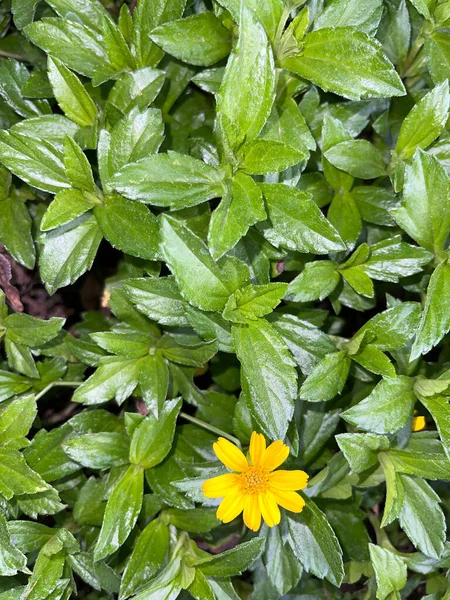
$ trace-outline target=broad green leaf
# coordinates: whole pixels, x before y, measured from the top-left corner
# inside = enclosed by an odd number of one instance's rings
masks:
[[[372,279],[397,283],[400,278],[416,274],[422,270],[424,266],[430,262],[432,258],[432,254],[423,248],[411,245],[401,241],[400,236],[395,236],[389,239],[381,241],[370,247],[370,256],[363,262],[362,267],[363,271]]]
[[[431,277],[428,285],[425,303],[421,319],[411,353],[411,360],[417,358],[421,355],[425,354],[435,346],[440,341],[450,328],[450,317],[442,302],[442,298],[445,298],[450,292],[450,265],[446,263],[442,263],[436,268]]]
[[[181,400],[171,400],[164,403],[157,419],[150,413],[135,431],[131,439],[130,454],[130,462],[140,466],[145,469],[149,469],[160,463],[170,451],[175,430],[176,420],[181,407]]]
[[[386,436],[378,435],[370,433],[366,434],[350,433],[336,435],[336,440],[352,470],[356,473],[362,472],[376,464],[378,460],[377,453],[378,450],[386,450],[389,446],[389,440]]]
[[[234,247],[237,243],[247,232],[250,226],[265,219],[266,215],[261,190],[251,177],[239,171],[234,177],[231,189],[226,191],[220,205],[212,212],[208,235],[208,244],[213,257],[218,259],[229,250]]]
[[[305,400],[311,402],[318,402],[330,400],[342,391],[347,378],[351,362],[345,351],[328,353],[321,361],[317,363],[304,382],[300,390],[300,397]]]
[[[49,231],[67,224],[76,219],[91,209],[93,205],[85,196],[81,191],[74,189],[66,189],[57,193],[47,209],[41,221],[40,227],[42,231]],[[1,211],[1,202],[0,209]]]
[[[269,438],[283,440],[286,434],[289,422],[293,415],[294,401],[297,395],[297,379],[293,360],[284,342],[273,326],[262,318],[247,325],[234,325],[232,329],[234,343],[237,357],[241,363],[241,377],[248,385],[248,400],[252,413],[262,430]]]
[[[252,175],[263,175],[282,171],[299,163],[307,157],[304,152],[282,142],[264,139],[256,139],[245,144],[239,149],[238,158],[241,164],[240,166],[243,171]]]
[[[156,219],[146,206],[127,200],[118,195],[109,195],[104,198],[103,203],[95,206],[93,212],[103,235],[112,246],[132,256],[148,260],[155,260],[160,257],[159,246],[160,240],[159,225]]]
[[[220,521],[216,517],[216,508],[196,508],[188,510],[184,510],[175,508],[165,509],[162,515],[163,519],[167,522],[182,530],[195,533],[201,533],[208,532],[212,529],[220,525]]]
[[[56,99],[67,117],[82,127],[88,127],[93,126],[97,118],[97,109],[95,104],[78,78],[61,61],[50,56],[48,58],[48,75]]]
[[[116,484],[108,500],[103,521],[101,530],[94,551],[94,557],[96,561],[106,557],[114,552],[125,542],[134,526],[141,510],[143,495],[143,486],[144,476],[142,468],[136,465],[130,465]]]
[[[15,260],[27,268],[32,269],[35,263],[35,249],[31,229],[31,219],[26,205],[21,199],[12,197],[0,199],[0,241],[5,247]]]
[[[371,344],[383,351],[401,348],[407,344],[414,334],[417,328],[420,316],[420,308],[418,303],[409,302],[405,302],[377,314],[362,327],[354,337],[358,337],[367,332]]]
[[[245,271],[241,269],[239,262],[225,256],[220,263],[216,263],[210,255],[204,242],[179,221],[171,217],[164,216],[162,220],[162,251],[166,262],[177,280],[182,296],[195,306],[203,310],[222,310],[231,294],[239,287],[248,283]]]
[[[367,222],[385,226],[393,226],[395,222],[389,212],[397,205],[396,197],[393,192],[387,189],[372,185],[370,186],[357,186],[352,188],[351,195],[358,208],[361,217]]]
[[[443,129],[448,118],[449,102],[449,98],[448,81],[444,81],[423,97],[412,109],[403,122],[400,131],[395,150],[402,160],[410,159],[418,148],[425,149],[439,136]]]
[[[24,375],[31,378],[39,378],[39,373],[37,369],[30,349],[26,346],[22,344],[14,342],[6,337],[5,342],[5,347],[8,364],[11,368]]]
[[[435,83],[440,83],[449,78],[450,76],[450,38],[447,33],[440,31],[434,31],[426,41],[425,47],[428,60],[428,65],[431,76]]]
[[[448,398],[437,394],[430,396],[417,392],[417,388],[414,387],[420,401],[430,413],[436,425],[444,450],[446,453],[447,457],[450,457],[450,407],[448,403]]]
[[[24,594],[31,600],[43,600],[51,598],[51,594],[57,586],[59,581],[63,574],[65,555],[60,541],[53,537],[45,545],[40,551],[34,566],[33,571]]]
[[[132,52],[139,67],[156,66],[163,56],[163,51],[150,42],[149,36],[156,27],[166,22],[176,20],[182,16],[186,2],[186,0],[139,0],[133,15],[132,48]]]
[[[185,313],[185,307],[186,303],[181,295],[174,277],[162,277],[160,278],[152,278],[130,279],[123,282],[123,289],[127,297],[136,307],[141,312],[151,319],[162,325],[174,326],[187,324]]]
[[[95,31],[73,20],[49,17],[30,24],[24,30],[31,41],[47,53],[58,59],[68,67],[79,73],[88,77],[92,77],[96,69],[103,67],[108,64],[108,58],[106,50]]]
[[[444,548],[446,533],[446,525],[444,515],[439,505],[440,498],[429,484],[422,479],[400,474],[400,478],[404,489],[404,503],[399,518],[400,525],[418,550],[436,559],[440,557]]]
[[[390,60],[396,65],[400,64],[406,57],[410,48],[411,26],[409,14],[406,0],[399,0],[398,2],[385,5],[385,11],[381,20],[377,33],[377,37],[381,42],[386,53]]]
[[[335,534],[325,516],[317,507],[312,500],[308,499],[302,512],[298,514],[289,513],[287,520],[288,542],[294,554],[305,570],[322,579],[325,578],[335,585],[340,586],[344,576],[344,571],[342,559],[342,551]]]
[[[10,500],[14,495],[35,494],[47,491],[50,487],[42,478],[29,467],[21,454],[16,450],[12,449],[2,448],[0,451],[0,491],[5,498]]]
[[[20,447],[26,445],[25,437],[28,433],[36,417],[37,412],[36,403],[32,395],[26,395],[18,398],[14,400],[5,407],[0,410],[0,444],[4,447]]]
[[[166,206],[176,210],[197,205],[210,199],[222,196],[224,192],[221,171],[201,161],[189,156],[170,151],[168,153],[155,155],[124,166],[120,171],[113,176],[110,183],[113,187],[127,198],[159,206]]]
[[[279,527],[273,527],[269,529],[263,558],[270,581],[280,595],[284,595],[297,584],[300,578],[302,571],[300,563],[292,553],[288,544],[283,541]]]
[[[218,124],[229,145],[233,148],[238,147],[244,140],[248,142],[256,138],[261,131],[270,114],[274,100],[275,82],[274,60],[270,44],[263,26],[255,17],[249,8],[242,4],[240,23],[239,39],[235,49],[229,58],[225,72],[217,97]]]
[[[404,500],[404,490],[400,474],[396,473],[394,465],[390,459],[388,454],[384,453],[379,453],[379,460],[382,466],[386,484],[386,495],[382,521],[381,522],[381,527],[384,527],[388,525],[398,518],[403,506]]]
[[[138,384],[140,375],[141,364],[140,359],[125,359],[121,357],[113,357],[102,363],[95,373],[77,389],[73,397],[73,401],[85,404],[99,404],[114,398],[120,405],[132,394]]]
[[[23,97],[21,90],[28,80],[30,75],[25,65],[16,60],[2,58],[0,62],[0,95],[7,104],[17,113],[22,117],[26,118],[30,118],[45,114],[50,112],[47,100],[33,100]]]
[[[86,213],[75,220],[44,235],[42,239],[43,246],[39,261],[41,277],[45,283],[47,289],[50,293],[75,281],[92,266],[97,250],[102,239],[101,233],[94,215]]]
[[[54,481],[72,474],[80,470],[80,466],[69,458],[62,449],[62,445],[69,437],[73,433],[70,425],[65,424],[48,431],[42,429],[35,435],[30,445],[24,451],[24,455],[30,467],[40,475],[47,482]]]
[[[70,439],[64,443],[63,448],[66,453],[73,460],[88,468],[97,469],[108,469],[128,464],[129,440],[127,436],[123,434],[114,432],[106,432],[102,433],[89,433],[79,436]]]
[[[383,600],[392,594],[394,594],[402,589],[406,585],[407,571],[406,566],[400,557],[388,550],[369,542],[369,549],[371,561],[374,569],[377,585],[377,589],[376,596],[379,600]]]
[[[65,172],[62,153],[58,148],[49,142],[13,131],[0,131],[0,160],[11,172],[33,187],[54,193],[71,186]]]
[[[272,243],[286,247],[292,250],[321,254],[344,249],[344,245],[338,233],[322,214],[320,210],[309,194],[303,191],[280,184],[262,184],[261,188],[265,199],[269,222],[261,226],[264,236]]]
[[[64,141],[64,164],[67,175],[72,186],[86,193],[87,198],[97,201],[98,192],[94,180],[91,167],[87,158],[77,143],[67,135]]]
[[[404,474],[418,476],[431,480],[446,479],[450,478],[450,462],[447,458],[440,443],[435,440],[426,440],[432,442],[432,444],[419,444],[415,447],[404,450],[398,449],[389,449],[389,456],[395,467],[396,471]]]
[[[256,286],[252,284],[242,289],[236,291],[229,299],[224,309],[223,314],[225,319],[238,323],[245,323],[249,320],[255,320],[268,314],[280,303],[287,289],[287,284],[283,283],[271,283],[266,285]]]
[[[402,229],[424,248],[434,253],[442,250],[450,230],[450,211],[447,207],[447,200],[449,192],[449,180],[442,166],[436,158],[418,149],[411,160],[406,166],[402,205],[392,211],[393,217]]]
[[[32,386],[32,382],[28,380],[24,377],[20,375],[7,371],[0,371],[0,402],[2,402],[13,396],[18,395],[28,390]]]
[[[309,33],[304,38],[301,55],[297,58],[291,58],[282,60],[282,66],[313,82],[324,90],[332,92],[353,100],[358,100],[366,98],[401,96],[405,94],[405,90],[399,76],[390,62],[385,55],[380,44],[364,33],[348,27],[337,27],[317,30]],[[359,60],[364,55],[364,61]]]
[[[261,139],[280,142],[286,145],[291,146],[306,157],[309,153],[307,151],[316,149],[316,143],[296,102],[291,98],[287,98],[282,102],[278,101],[273,106],[272,111],[261,133]]]
[[[330,27],[352,27],[370,35],[376,32],[382,13],[383,5],[382,0],[332,0],[325,8],[314,22],[314,29],[320,29]]]
[[[149,346],[153,344],[153,339],[148,336],[148,334],[129,331],[122,332],[110,331],[93,333],[89,335],[99,346],[108,352],[128,358],[139,358],[148,354]]]
[[[377,433],[392,433],[402,428],[411,417],[415,401],[415,396],[412,389],[412,380],[403,376],[390,379],[383,379],[374,389],[372,393],[361,402],[342,413],[343,418],[360,429]]]
[[[215,340],[204,342],[189,344],[185,344],[178,342],[174,336],[166,333],[159,341],[157,346],[163,356],[172,362],[194,367],[201,367],[213,357],[217,352],[217,344]]]
[[[132,594],[143,584],[155,576],[162,565],[169,545],[169,531],[167,525],[163,524],[160,519],[156,519],[150,522],[140,535],[134,548],[126,567],[122,578],[119,599],[125,598]]]
[[[264,538],[258,537],[246,542],[240,544],[229,550],[226,550],[212,557],[206,562],[201,563],[198,567],[205,576],[219,577],[228,577],[238,575],[253,565],[263,551],[265,542]]]
[[[0,512],[0,575],[3,577],[16,575],[19,570],[21,571],[26,569],[27,560],[24,554],[11,542],[10,535],[7,528],[7,523],[3,512]]]
[[[150,39],[166,52],[187,63],[199,66],[210,66],[227,56],[231,48],[231,35],[221,22],[212,12],[206,11],[186,18],[174,21],[161,25],[152,31]]]
[[[327,212],[327,217],[330,222],[336,229],[339,233],[342,239],[349,247],[353,247],[357,241],[360,235],[362,227],[362,222],[359,210],[351,192],[336,193]]]
[[[302,272],[289,283],[289,287],[285,299],[289,301],[298,302],[309,302],[317,299],[322,300],[331,294],[340,281],[339,273],[336,270],[336,264],[328,260],[316,261],[306,263],[305,267]]]
[[[32,347],[43,345],[53,339],[61,329],[65,321],[63,318],[53,317],[48,320],[42,320],[23,313],[16,313],[10,315],[4,320],[4,324],[7,328],[7,338],[14,342],[26,345]]]
[[[353,140],[339,143],[327,150],[324,155],[329,162],[339,169],[344,171],[355,177],[363,179],[374,179],[386,175],[386,170],[383,158],[376,148],[372,144],[366,140]]]

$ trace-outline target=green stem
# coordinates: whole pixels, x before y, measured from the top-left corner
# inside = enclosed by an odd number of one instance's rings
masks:
[[[241,449],[242,449],[240,441],[235,437],[215,427],[184,412],[180,412],[179,415],[181,417],[188,421],[189,421],[211,432],[223,437],[227,439],[233,443]]]
[[[54,381],[49,384],[37,394],[36,393],[35,400],[37,401],[40,399],[49,391],[54,387],[58,386],[65,387],[77,387],[79,386],[83,383],[79,381]]]

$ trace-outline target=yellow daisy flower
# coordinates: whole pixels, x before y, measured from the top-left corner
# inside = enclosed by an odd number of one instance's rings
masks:
[[[266,441],[263,435],[253,432],[251,437],[249,449],[249,462],[240,449],[221,436],[213,446],[215,454],[226,467],[236,473],[228,473],[205,481],[202,487],[204,495],[209,498],[224,498],[217,509],[217,518],[226,523],[232,521],[243,511],[244,522],[249,529],[256,531],[260,528],[262,518],[270,528],[280,523],[280,511],[278,505],[290,511],[298,513],[302,511],[306,501],[294,491],[302,489],[307,486],[308,474],[299,470],[289,471],[283,470],[275,471],[289,456],[289,447],[279,440],[272,443],[266,449]]]

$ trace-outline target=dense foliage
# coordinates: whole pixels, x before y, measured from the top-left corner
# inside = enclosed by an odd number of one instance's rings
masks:
[[[45,599],[225,600],[450,598],[450,546],[446,540],[450,470],[450,249],[450,130],[448,125],[450,62],[450,0],[137,0],[3,0],[0,5],[0,276],[0,362],[0,600]],[[302,512],[282,511],[280,525],[246,528],[241,517],[224,524],[215,515],[219,501],[204,496],[202,482],[228,472],[212,450],[219,435],[246,451],[254,431],[289,445],[290,455],[282,469],[305,471]]]

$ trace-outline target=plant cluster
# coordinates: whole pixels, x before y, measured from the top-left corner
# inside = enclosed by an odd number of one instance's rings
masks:
[[[450,504],[450,336],[450,130],[449,126],[450,0],[132,0],[2,0],[0,9],[0,314],[0,600],[127,600],[207,600],[450,599],[450,546],[445,538]],[[60,312],[39,313],[22,298],[17,271],[38,278],[60,303]],[[66,310],[91,271],[101,283],[93,307]]]

